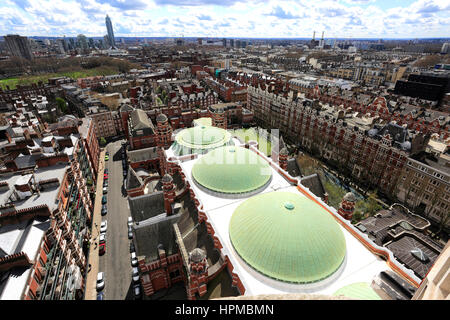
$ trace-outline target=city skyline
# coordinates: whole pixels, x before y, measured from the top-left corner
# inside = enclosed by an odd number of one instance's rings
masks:
[[[324,30],[326,38],[434,38],[447,37],[450,33],[450,23],[446,17],[450,9],[450,4],[444,0],[391,1],[379,0],[340,0],[312,3],[305,1],[266,1],[256,0],[238,1],[232,0],[222,4],[215,0],[163,0],[123,2],[116,0],[7,0],[0,4],[0,34],[18,34],[26,36],[73,36],[84,34],[89,37],[100,37],[106,34],[104,18],[108,14],[111,18],[116,37],[230,37],[253,38],[309,38],[316,30],[316,39]]]

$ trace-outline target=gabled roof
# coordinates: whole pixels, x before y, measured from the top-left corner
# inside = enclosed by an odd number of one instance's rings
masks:
[[[128,199],[130,211],[133,221],[138,222],[148,219],[161,214],[165,212],[163,192],[157,192],[135,197],[133,197]]]
[[[134,109],[134,108],[127,104],[125,104],[120,107],[120,112],[124,112],[133,111]]]
[[[135,236],[136,252],[137,256],[145,256],[149,261],[153,261],[159,259],[158,246],[165,250],[166,256],[174,254],[177,250],[175,240],[175,236],[173,226],[179,216],[172,216],[159,221],[155,221],[154,223],[148,223],[143,222],[142,224],[135,226]]]
[[[293,177],[297,177],[301,176],[301,169],[296,158],[289,158],[287,164],[287,172]]]
[[[316,173],[313,174],[306,177],[303,177],[300,181],[300,183],[306,187],[314,194],[318,197],[323,198],[326,192],[321,181],[320,176]]]
[[[154,129],[154,125],[148,117],[146,113],[141,109],[136,109],[130,113],[130,119],[134,130],[146,129],[149,128]]]
[[[142,180],[136,173],[132,167],[130,165],[127,178],[127,182],[126,187],[127,185],[127,190],[134,189],[142,186],[143,185],[143,181]]]

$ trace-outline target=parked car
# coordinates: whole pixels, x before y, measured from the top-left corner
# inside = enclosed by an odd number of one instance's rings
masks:
[[[102,221],[100,231],[100,233],[106,233],[107,229],[107,221],[105,220],[106,221]]]
[[[102,206],[101,215],[103,216],[107,214],[107,208],[106,204],[103,204]]]
[[[104,180],[107,180],[108,178],[108,174],[106,173],[104,173]]]
[[[128,229],[131,225],[132,227],[133,222],[132,217],[128,217],[127,221]]]
[[[108,187],[108,180],[104,180],[103,185],[103,187]]]
[[[106,243],[100,243],[99,246],[99,255],[104,255],[106,251]]]
[[[137,267],[138,263],[137,257],[135,252],[132,252],[131,255],[131,266],[133,267]]]
[[[102,198],[102,204],[106,204],[107,202],[107,197],[105,194]]]
[[[104,300],[104,292],[102,291],[100,292],[98,292],[97,295],[97,300]]]
[[[107,192],[107,187],[105,187],[107,186],[103,187],[103,194],[107,194],[108,190]]]
[[[99,272],[97,276],[97,280],[96,287],[97,291],[102,291],[104,289],[105,285],[104,272]]]
[[[104,171],[105,174],[108,174],[108,168],[105,168]]]
[[[107,155],[105,155],[105,161],[108,161],[109,160],[109,156]]]
[[[123,175],[124,177],[128,174],[127,173],[126,171],[123,171]]]
[[[100,245],[102,243],[106,243],[106,235],[105,233],[101,233],[99,237],[99,241]]]
[[[131,241],[130,244],[130,253],[135,252],[135,247],[133,241]]]
[[[137,267],[133,267],[132,270],[132,279],[134,283],[140,282],[139,281],[139,274],[138,269]]]
[[[133,290],[135,298],[136,299],[140,299],[141,297],[141,289],[140,284],[137,284],[133,286]]]
[[[129,229],[128,232],[128,239],[131,239],[129,240],[133,239],[133,233],[131,229]]]

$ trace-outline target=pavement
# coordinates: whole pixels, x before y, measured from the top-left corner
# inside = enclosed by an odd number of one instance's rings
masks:
[[[98,239],[100,231],[100,225],[102,220],[101,211],[102,204],[101,203],[102,196],[105,156],[105,152],[104,148],[100,153],[99,157],[100,160],[98,172],[96,194],[94,206],[92,225],[92,229],[90,242],[89,257],[88,262],[91,266],[88,272],[86,280],[86,285],[85,300],[96,300],[97,293],[96,290],[96,282],[97,274],[99,271],[99,256],[98,252],[99,248],[98,243]]]

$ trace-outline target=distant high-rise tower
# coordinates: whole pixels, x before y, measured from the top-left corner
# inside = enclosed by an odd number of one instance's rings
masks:
[[[114,34],[112,25],[111,20],[108,15],[107,15],[105,19],[108,36],[109,42],[111,47],[114,48],[115,48],[116,44],[115,43]]]
[[[12,56],[20,57],[29,60],[31,60],[33,57],[30,44],[27,37],[23,37],[19,35],[6,35],[8,36],[4,36],[5,41],[8,49],[10,52]]]
[[[88,41],[85,35],[81,34],[80,33],[77,37],[77,39],[78,47],[83,51],[87,50],[88,48]]]

